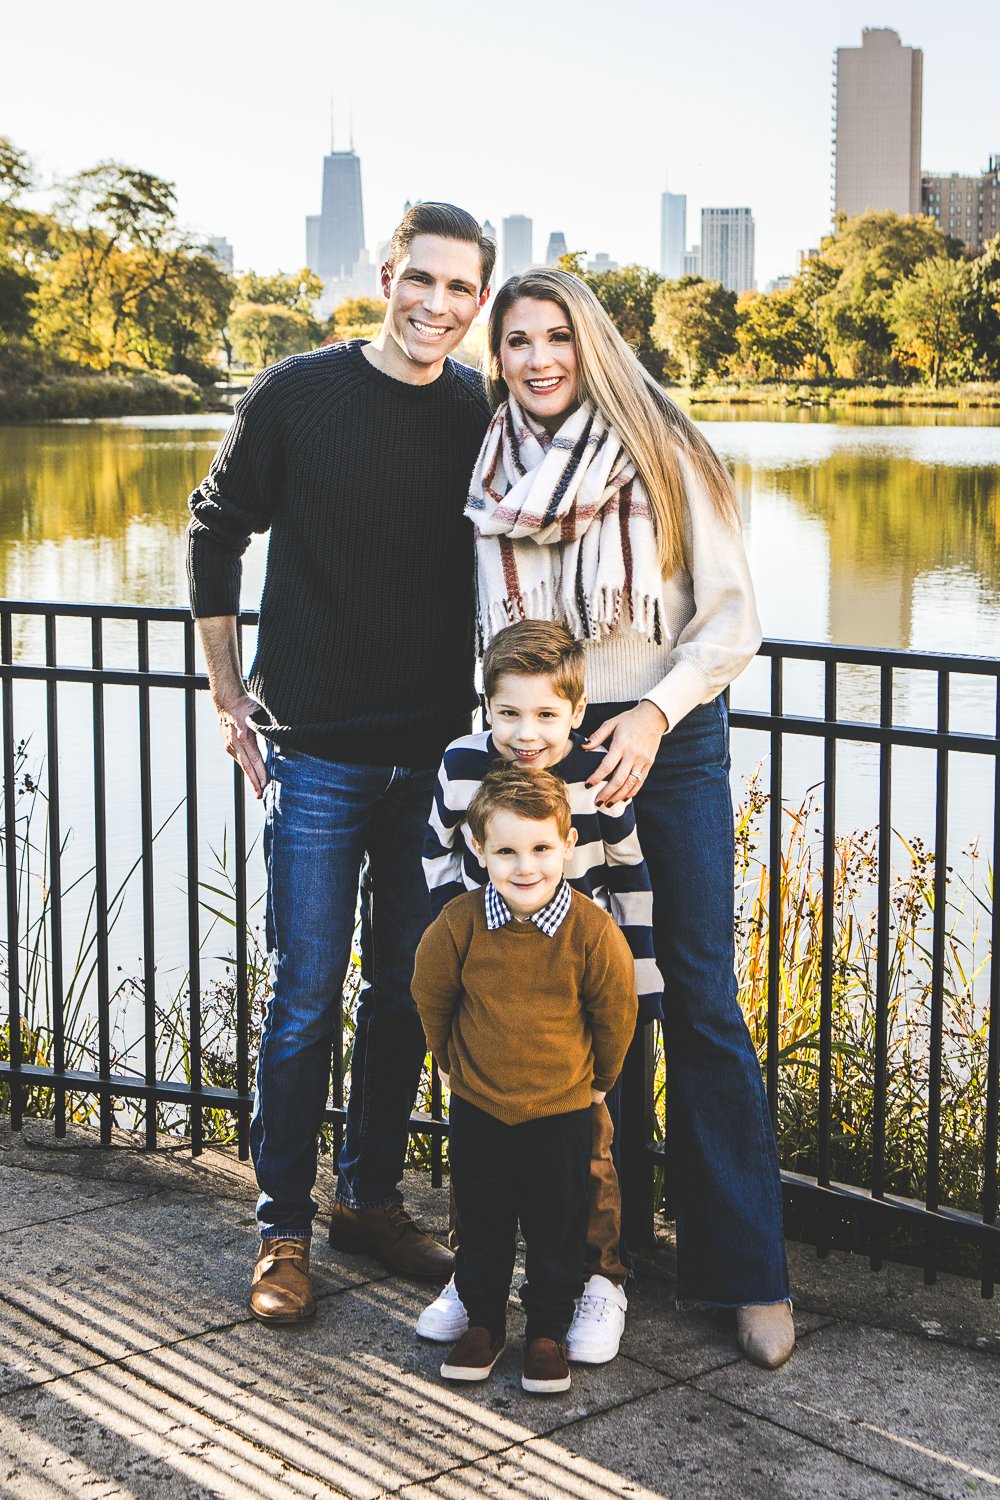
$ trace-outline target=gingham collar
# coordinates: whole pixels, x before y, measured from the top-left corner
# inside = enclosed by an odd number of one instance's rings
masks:
[[[554,936],[568,913],[572,898],[571,886],[564,877],[553,897],[546,905],[528,919],[547,936]],[[513,921],[513,915],[505,901],[490,880],[486,887],[485,896],[487,928],[492,932]]]

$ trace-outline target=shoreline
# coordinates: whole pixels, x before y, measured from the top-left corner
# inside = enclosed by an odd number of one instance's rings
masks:
[[[1000,382],[972,382],[935,389],[928,387],[854,385],[850,386],[797,384],[789,382],[780,384],[716,384],[696,387],[676,386],[664,387],[673,398],[687,405],[737,405],[874,409],[881,408],[946,410],[1000,409]]]

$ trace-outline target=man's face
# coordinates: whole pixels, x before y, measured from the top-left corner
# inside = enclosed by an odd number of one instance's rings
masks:
[[[482,271],[479,249],[473,244],[434,235],[417,235],[392,271],[382,267],[382,288],[388,302],[385,330],[401,363],[424,370],[439,364],[460,345],[488,293],[479,289]]]
[[[514,917],[528,917],[541,910],[552,899],[562,880],[567,856],[577,841],[577,831],[571,828],[567,838],[562,838],[555,817],[542,821],[527,819],[507,811],[495,811],[488,821],[483,844],[474,844],[475,853]]]
[[[557,693],[549,677],[508,674],[500,679],[493,695],[487,702],[487,716],[494,746],[501,757],[532,770],[552,768],[567,755],[571,747],[570,734],[583,720],[586,704],[585,696],[575,705]]]

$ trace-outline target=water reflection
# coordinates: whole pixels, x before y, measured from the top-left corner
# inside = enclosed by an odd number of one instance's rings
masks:
[[[735,474],[765,632],[770,637],[994,655],[1000,653],[1000,429],[993,414],[867,413],[849,425],[822,412],[762,420],[740,407],[725,421],[714,407],[704,428]],[[227,419],[190,417],[0,429],[0,594],[12,598],[183,605],[187,594],[183,545],[187,494],[200,481]],[[60,762],[68,843],[67,877],[82,880],[67,908],[67,932],[85,908],[92,851],[89,761],[90,689],[66,687],[58,695],[62,732]],[[117,879],[135,860],[139,817],[135,696],[128,688],[107,691],[109,784],[115,789],[109,831],[112,873]],[[182,988],[186,961],[186,845],[179,815],[158,840],[155,853],[158,987]],[[199,695],[197,736],[202,812],[200,871],[210,877],[220,848],[231,848],[231,777],[206,695]],[[948,841],[949,858],[993,826],[992,768],[987,756],[955,755]],[[894,756],[892,825],[905,835],[933,836],[934,755],[914,749]],[[869,744],[847,744],[839,752],[837,830],[869,826],[878,819],[878,751]],[[182,703],[177,692],[154,704],[155,822],[164,820],[183,794]],[[896,723],[934,726],[937,688],[932,674],[906,669],[895,674],[892,708]],[[995,727],[996,701],[988,680],[954,677],[951,720],[957,729],[989,734]],[[785,749],[783,794],[794,805],[823,778],[822,741],[790,737]],[[838,709],[844,719],[878,720],[880,687],[877,670],[845,666],[838,674]],[[45,695],[41,685],[20,683],[13,694],[16,738],[29,737],[36,770],[45,746]],[[823,669],[807,662],[786,667],[785,704],[790,712],[819,717],[823,702]],[[112,962],[126,977],[140,972],[141,919],[133,900],[114,935]],[[741,730],[734,738],[734,792],[740,798],[746,776],[768,753],[768,736]],[[769,696],[768,664],[760,659],[733,688],[736,706],[763,707]],[[87,664],[91,647],[86,621],[59,624],[60,661]],[[108,625],[104,641],[108,666],[136,662],[135,627]],[[179,663],[180,628],[166,625],[149,632],[153,664],[167,669]],[[15,623],[15,653],[38,662],[44,653],[41,622],[21,616]],[[255,606],[262,586],[266,541],[259,539],[245,557],[244,603]],[[205,952],[206,969],[227,951],[216,933]],[[260,852],[254,855],[250,890],[260,894]],[[259,808],[248,807],[251,837],[259,830]]]

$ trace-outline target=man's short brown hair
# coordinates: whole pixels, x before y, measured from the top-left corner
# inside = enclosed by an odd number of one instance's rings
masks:
[[[485,235],[478,221],[466,211],[451,204],[431,201],[418,203],[410,207],[393,233],[386,259],[390,273],[408,249],[413,239],[422,234],[433,235],[474,245],[478,248],[481,264],[481,292],[488,285],[493,272],[497,248],[495,241]]]
[[[505,811],[527,820],[541,822],[554,818],[561,839],[566,840],[571,830],[571,813],[565,785],[558,777],[545,770],[529,771],[512,763],[488,771],[471,799],[466,816],[470,832],[480,847],[484,844],[490,819],[495,813]]]
[[[583,642],[576,640],[563,624],[543,620],[528,620],[517,622],[500,630],[486,649],[483,659],[484,692],[487,699],[494,697],[504,676],[543,676],[550,679],[555,692],[576,707],[585,692],[585,650]]]

